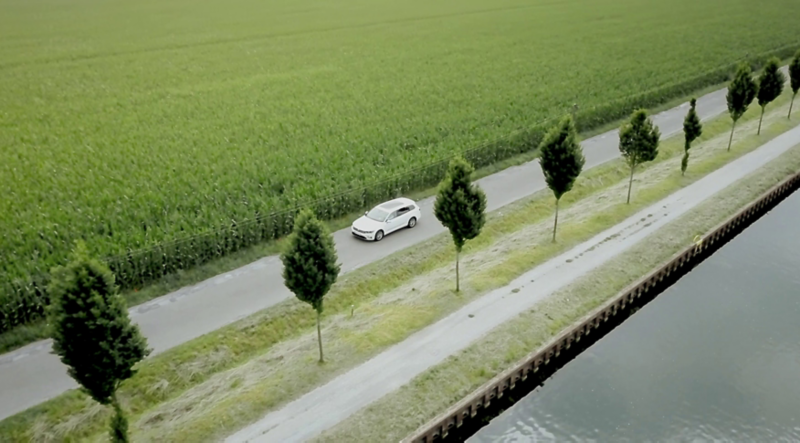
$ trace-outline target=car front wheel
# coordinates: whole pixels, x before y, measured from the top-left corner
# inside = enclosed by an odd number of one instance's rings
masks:
[[[415,227],[417,222],[417,219],[414,217],[413,217],[409,220],[408,225],[408,227],[411,228]]]
[[[375,236],[375,241],[380,241],[382,240],[384,236],[384,232],[382,230],[378,230]]]

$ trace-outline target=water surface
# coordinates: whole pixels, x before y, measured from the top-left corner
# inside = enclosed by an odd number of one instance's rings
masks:
[[[550,381],[498,417],[470,439],[470,443],[501,442],[597,441],[602,442],[693,441],[725,441],[748,442],[800,441],[800,191],[791,196],[633,316],[558,372]]]

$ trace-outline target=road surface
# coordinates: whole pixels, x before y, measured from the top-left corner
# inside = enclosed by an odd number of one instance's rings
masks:
[[[370,360],[290,403],[225,440],[230,443],[249,442],[291,442],[304,441],[314,437],[385,395],[406,384],[419,374],[465,348],[493,329],[514,318],[545,298],[640,242],[646,237],[701,204],[710,197],[766,164],[793,147],[800,145],[800,127],[796,127],[762,146],[687,187],[654,204],[604,232],[522,275],[506,286],[481,297],[434,324],[421,330]]]
[[[222,327],[282,301],[291,296],[282,281],[280,259],[276,256],[269,256],[250,264],[129,309],[132,319],[138,324],[153,350],[153,355]],[[65,366],[51,352],[51,340],[43,340],[0,356],[0,420],[56,396],[78,385],[67,375]],[[445,228],[432,216],[433,199],[429,198],[419,202],[423,217],[414,229],[405,229],[389,235],[379,243],[368,243],[352,237],[348,229],[335,232],[334,237],[343,272],[351,271],[444,232]],[[487,210],[492,211],[525,197],[544,188],[546,184],[537,160],[483,178],[477,182],[487,194]],[[582,145],[586,159],[585,170],[618,158],[618,131],[614,130],[583,141]],[[688,103],[652,116],[664,138],[681,131]],[[726,112],[726,88],[698,98],[697,111],[703,121]]]

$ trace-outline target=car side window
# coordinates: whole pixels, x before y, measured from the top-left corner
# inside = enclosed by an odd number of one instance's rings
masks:
[[[398,216],[398,211],[393,211],[389,216],[386,221],[388,221],[392,220]]]
[[[416,209],[415,205],[410,205],[408,208],[409,211],[411,211],[415,209]]]
[[[397,211],[397,216],[402,215],[408,212],[409,210],[409,208],[407,207],[403,207]]]

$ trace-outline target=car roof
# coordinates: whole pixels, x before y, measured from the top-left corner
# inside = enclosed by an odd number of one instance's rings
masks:
[[[401,206],[406,205],[413,204],[414,202],[413,200],[406,198],[398,198],[382,203],[379,208],[387,210],[392,210]]]

